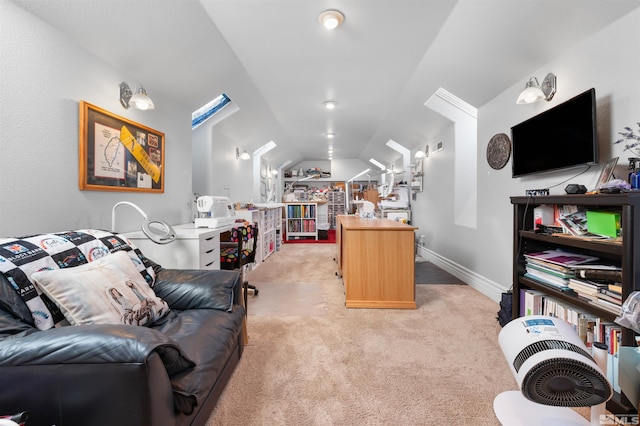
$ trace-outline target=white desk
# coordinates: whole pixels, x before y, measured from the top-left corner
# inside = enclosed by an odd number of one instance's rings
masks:
[[[146,237],[142,231],[129,232],[125,234],[142,252],[146,256],[163,267],[169,269],[220,269],[220,234],[231,229],[231,226],[212,229],[206,228],[196,228],[193,223],[173,226],[178,236],[174,242],[167,244],[157,244]]]

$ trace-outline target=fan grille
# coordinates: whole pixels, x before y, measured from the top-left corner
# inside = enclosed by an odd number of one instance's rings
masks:
[[[564,358],[553,358],[541,362],[533,367],[525,376],[522,383],[522,392],[525,397],[534,402],[550,406],[569,407],[586,407],[600,404],[606,402],[612,395],[611,387],[604,376],[591,366],[576,360]]]
[[[564,350],[574,352],[584,356],[593,361],[593,359],[590,354],[578,346],[569,342],[558,340],[542,340],[531,344],[524,348],[514,359],[513,364],[515,371],[518,372],[525,361],[535,354],[547,350]]]

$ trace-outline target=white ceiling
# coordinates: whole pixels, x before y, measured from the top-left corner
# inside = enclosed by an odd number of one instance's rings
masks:
[[[158,92],[193,111],[224,91],[241,110],[217,126],[221,133],[249,152],[274,139],[278,146],[264,157],[276,165],[288,160],[326,160],[328,147],[334,145],[334,158],[358,158],[365,161],[373,157],[388,164],[399,155],[384,144],[391,138],[410,149],[424,144],[428,137],[439,133],[446,121],[423,105],[440,86],[477,108],[521,80],[523,84],[533,72],[628,12],[640,6],[639,0],[358,0],[10,0],[64,32],[97,56],[145,86],[150,96]],[[322,11],[331,8],[341,10],[346,18],[342,26],[331,32],[322,28],[317,18]],[[339,103],[334,111],[323,110],[322,103],[329,98]],[[325,137],[328,131],[337,135],[331,142]]]

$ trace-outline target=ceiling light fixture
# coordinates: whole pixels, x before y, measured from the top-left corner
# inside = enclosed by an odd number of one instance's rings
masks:
[[[120,103],[126,110],[131,106],[137,109],[142,110],[151,110],[155,108],[154,102],[150,99],[142,85],[137,84],[133,93],[126,82],[122,82],[119,87],[120,89]]]
[[[325,101],[323,104],[326,109],[328,110],[332,110],[336,108],[337,103],[334,101],[328,100],[330,101]]]
[[[332,30],[336,28],[342,24],[345,18],[341,12],[337,10],[326,10],[320,14],[319,19],[320,23],[328,30]]]
[[[335,134],[330,132],[326,134],[327,138],[329,139],[333,139],[335,136]]]
[[[556,92],[556,77],[553,73],[548,73],[540,86],[536,77],[531,77],[527,83],[524,90],[520,94],[516,102],[518,104],[528,104],[537,102],[543,100],[550,101]]]

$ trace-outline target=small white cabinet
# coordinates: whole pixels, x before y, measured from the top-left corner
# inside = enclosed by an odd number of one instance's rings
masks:
[[[174,226],[177,236],[174,242],[162,245],[157,244],[150,240],[140,231],[132,232],[125,234],[148,258],[165,268],[172,269],[220,269],[220,234],[230,229],[230,227],[212,229],[206,228],[195,228],[194,223]]]

